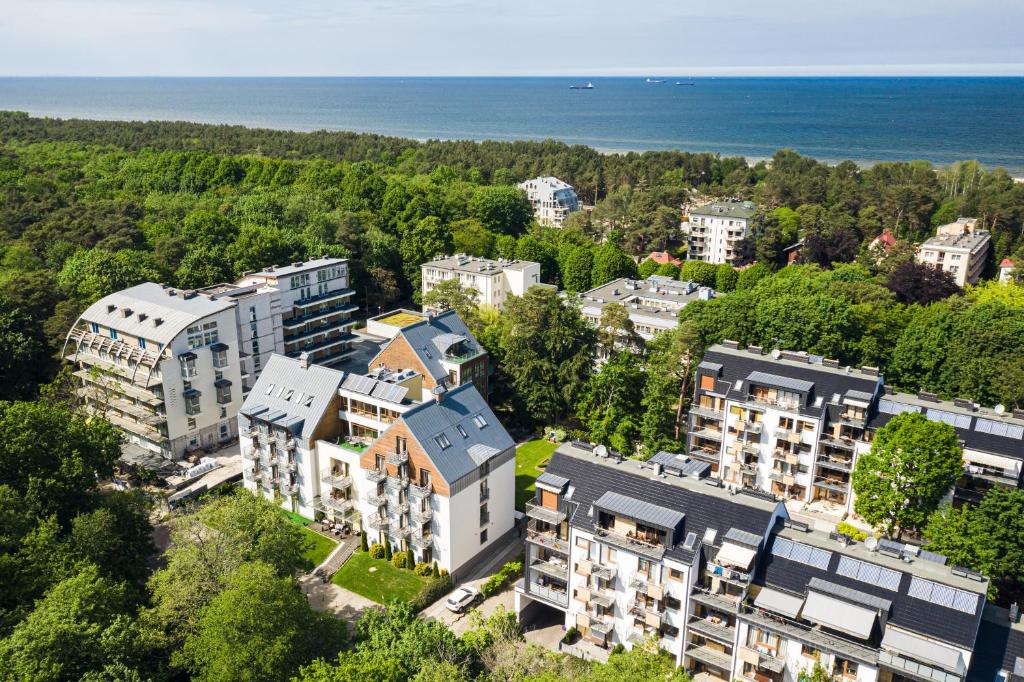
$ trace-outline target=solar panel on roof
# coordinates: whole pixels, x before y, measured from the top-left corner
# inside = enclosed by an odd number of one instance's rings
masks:
[[[376,382],[371,391],[370,395],[376,398],[390,402],[399,403],[403,400],[408,390],[406,387],[396,385],[385,382]]]
[[[972,418],[968,415],[963,415],[947,411],[934,408],[929,408],[926,413],[927,418],[932,421],[941,422],[948,424],[957,428],[970,428]]]
[[[908,412],[919,412],[918,408],[915,406],[886,399],[881,399],[878,403],[878,409],[880,413],[895,415]]]
[[[993,435],[1016,439],[1024,439],[1024,426],[1015,425],[1009,423],[980,418],[976,420],[974,430],[981,433],[988,433]]]
[[[836,570],[837,574],[886,589],[891,591],[898,592],[902,576],[901,572],[886,568],[848,557],[841,556]]]
[[[921,559],[942,565],[945,565],[948,559],[945,555],[924,550],[919,550],[919,556]]]
[[[365,395],[369,395],[377,382],[372,378],[360,375],[351,374],[343,381],[342,388]]]
[[[911,581],[908,591],[909,596],[969,614],[974,614],[978,603],[979,595],[914,576]]]
[[[827,570],[832,555],[829,551],[816,548],[784,538],[776,538],[772,550],[773,555],[788,559],[823,570]]]

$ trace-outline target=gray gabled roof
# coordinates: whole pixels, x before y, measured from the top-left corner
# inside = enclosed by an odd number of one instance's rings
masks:
[[[550,487],[560,489],[564,489],[570,480],[546,471],[536,478],[535,483],[549,486]]]
[[[515,446],[514,442],[474,385],[469,383],[445,392],[440,401],[430,400],[414,407],[400,417],[437,469],[442,478],[448,483],[452,483],[475,470],[484,462]],[[441,444],[446,440],[450,444],[446,447]]]
[[[272,354],[239,412],[243,417],[250,416],[260,421],[269,421],[280,427],[284,427],[302,439],[309,439],[326,414],[333,399],[345,376],[344,372],[313,364],[301,369],[300,361],[277,354]]]
[[[788,390],[792,390],[806,393],[811,391],[814,386],[813,382],[775,374],[759,371],[753,371],[746,378],[747,384],[752,383],[771,386]]]
[[[480,353],[484,351],[455,310],[449,310],[401,329],[396,337],[404,338],[434,380],[439,381],[448,378],[448,371],[440,364],[445,352],[438,349],[438,343],[446,343],[457,337],[465,341],[471,353]]]
[[[808,589],[824,593],[854,604],[869,606],[887,614],[892,608],[892,601],[858,590],[816,577],[808,581]]]
[[[607,491],[594,503],[596,507],[613,513],[622,515],[663,528],[675,530],[685,517],[684,513],[641,500],[633,498],[611,491]]]
[[[732,527],[725,533],[724,538],[739,544],[753,548],[757,548],[761,545],[762,537],[760,535]]]

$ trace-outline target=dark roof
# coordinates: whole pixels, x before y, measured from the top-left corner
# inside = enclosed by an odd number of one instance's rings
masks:
[[[678,512],[685,515],[676,533],[677,545],[667,548],[666,556],[687,564],[691,563],[696,552],[700,552],[700,543],[695,544],[693,550],[683,549],[683,540],[690,531],[702,538],[707,528],[715,528],[721,537],[731,527],[766,537],[773,514],[763,509],[743,504],[735,499],[725,499],[631,473],[608,465],[556,452],[546,468],[547,472],[569,479],[574,490],[570,501],[579,503],[571,517],[571,523],[574,527],[590,532],[594,531],[594,521],[588,514],[592,505],[607,492],[611,491]]]
[[[768,355],[763,355],[744,350],[730,350],[719,346],[708,350],[704,355],[702,364],[709,363],[723,366],[720,379],[730,384],[730,398],[747,400],[747,377],[767,374],[788,379],[792,386],[806,387],[806,382],[813,383],[807,405],[801,412],[818,417],[823,416],[826,404],[836,395],[842,396],[851,390],[874,394],[881,378],[865,375],[858,371],[848,373],[844,370],[813,363],[799,364],[793,361],[779,361]],[[735,385],[738,380],[744,380],[743,390],[735,391]],[[816,398],[822,398],[822,405],[815,407]]]
[[[893,591],[841,575],[836,571],[842,553],[833,551],[828,570],[823,570],[795,561],[772,555],[770,546],[758,562],[755,582],[762,585],[768,585],[802,595],[814,578],[871,595],[879,599],[891,601],[892,607],[888,621],[896,626],[968,648],[973,646],[985,604],[984,595],[979,599],[976,613],[968,614],[953,609],[940,607],[928,601],[908,596],[911,579],[910,573],[902,573],[898,593]]]
[[[468,354],[477,355],[485,352],[455,310],[449,310],[399,330],[398,335],[405,339],[435,381],[447,380],[448,372],[441,364],[447,349],[457,339],[464,342]]]
[[[1024,630],[1017,628],[1011,629],[1008,622],[995,622],[986,618],[982,621],[967,677],[968,682],[993,682],[1000,671],[1013,671],[1017,657],[1024,657]]]

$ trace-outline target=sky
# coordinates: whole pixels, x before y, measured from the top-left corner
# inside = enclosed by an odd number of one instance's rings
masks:
[[[1020,75],[1024,74],[1024,2],[1017,0],[625,0],[173,0],[1,0],[0,5],[0,76],[381,76],[570,75]]]

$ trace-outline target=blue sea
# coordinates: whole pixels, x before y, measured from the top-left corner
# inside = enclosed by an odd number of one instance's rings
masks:
[[[762,158],[785,146],[827,161],[850,159],[864,164],[885,160],[926,159],[940,165],[975,158],[990,166],[1004,166],[1016,176],[1024,176],[1024,78],[681,78],[653,84],[634,78],[0,78],[0,109],[17,109],[36,115],[125,120],[155,119],[234,124],[305,131],[322,129],[364,131],[422,139],[533,140],[550,138],[609,151],[684,150]],[[568,86],[593,81],[593,90],[572,90]]]

